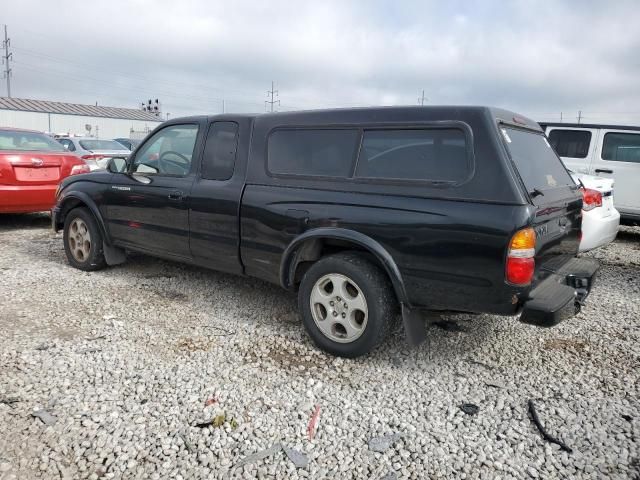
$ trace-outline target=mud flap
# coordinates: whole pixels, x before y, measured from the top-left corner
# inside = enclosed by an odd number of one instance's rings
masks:
[[[427,326],[423,314],[418,310],[409,308],[404,304],[401,306],[403,323],[407,340],[410,346],[415,347],[423,343],[427,338]]]
[[[111,266],[121,264],[126,261],[126,254],[124,250],[120,248],[116,247],[110,246],[105,242],[103,242],[103,252],[106,263]]]

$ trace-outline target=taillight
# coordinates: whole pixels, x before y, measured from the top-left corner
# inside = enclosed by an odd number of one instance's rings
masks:
[[[511,284],[524,286],[530,284],[534,274],[535,268],[535,254],[536,236],[535,231],[531,228],[525,228],[515,233],[512,238],[509,247],[506,268],[506,280]]]
[[[597,207],[602,207],[602,195],[599,191],[592,189],[586,188],[582,188],[583,200],[583,205],[582,209],[585,211],[589,211]]]
[[[106,157],[104,155],[96,154],[87,154],[89,155],[84,155],[80,157],[84,160],[98,160]]]
[[[70,175],[82,174],[86,173],[90,173],[90,169],[89,165],[85,164],[81,164],[83,165],[74,165],[71,170]]]

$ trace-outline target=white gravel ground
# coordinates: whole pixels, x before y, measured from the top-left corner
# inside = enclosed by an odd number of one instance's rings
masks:
[[[517,319],[492,316],[447,317],[449,329],[433,328],[430,344],[411,351],[399,333],[371,356],[348,362],[316,351],[298,323],[294,297],[277,287],[259,282],[135,255],[124,265],[96,273],[83,273],[67,266],[60,236],[50,233],[46,216],[0,216],[0,479],[71,478],[283,478],[387,478],[593,478],[640,479],[640,228],[623,228],[616,243],[592,254],[604,263],[587,308],[577,317],[547,331],[518,323]],[[570,454],[543,440],[527,414],[527,400],[533,399],[544,427],[574,450]],[[309,440],[308,425],[317,405],[319,409],[315,437]],[[466,415],[459,407],[468,402],[480,407],[476,415]],[[291,458],[308,466],[298,468],[280,446],[294,449]],[[193,425],[214,419],[219,426],[200,428]],[[274,447],[259,459],[249,455]]]

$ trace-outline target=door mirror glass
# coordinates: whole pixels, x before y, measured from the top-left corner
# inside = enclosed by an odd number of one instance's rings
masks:
[[[127,162],[125,158],[121,157],[113,157],[109,159],[107,166],[107,170],[112,173],[124,173],[127,169]]]

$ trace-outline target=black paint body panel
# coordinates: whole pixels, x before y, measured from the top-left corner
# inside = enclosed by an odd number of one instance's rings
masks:
[[[143,185],[130,174],[95,173],[70,177],[62,182],[53,228],[61,228],[66,210],[82,203],[90,207],[103,226],[106,243],[229,272],[253,276],[291,288],[295,287],[291,272],[301,245],[315,238],[336,238],[373,254],[388,272],[400,301],[408,306],[430,309],[509,314],[517,314],[534,286],[577,254],[581,216],[581,196],[574,188],[560,188],[546,196],[530,199],[498,131],[501,122],[541,134],[538,124],[510,112],[484,107],[392,107],[285,113],[259,116],[227,115],[170,120],[155,130],[182,123],[197,123],[200,127],[190,173],[184,177],[150,176],[151,184]],[[307,128],[313,126],[341,128],[419,127],[456,124],[466,132],[474,169],[467,180],[455,186],[413,181],[382,181],[269,175],[265,158],[269,133],[279,128]],[[199,175],[207,129],[214,121],[234,121],[240,126],[235,172],[228,181],[203,180]],[[518,229],[533,226],[539,233],[536,255],[536,276],[532,286],[518,287],[505,283],[505,262],[510,239]],[[182,192],[181,199],[169,199],[171,192]]]

